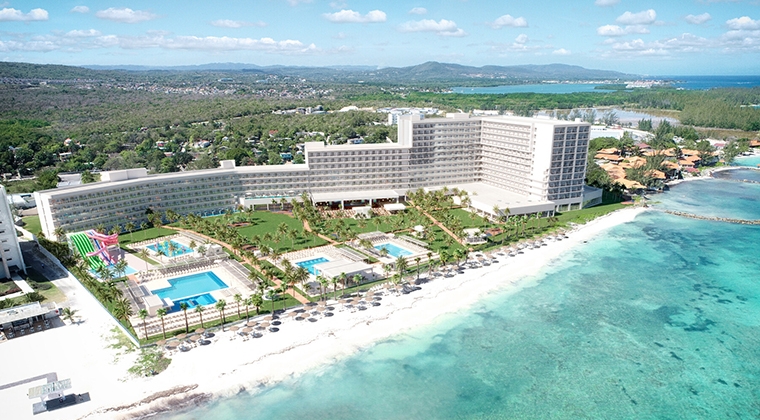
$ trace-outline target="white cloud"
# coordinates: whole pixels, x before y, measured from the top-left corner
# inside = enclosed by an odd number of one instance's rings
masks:
[[[254,26],[263,27],[268,25],[264,22],[260,21],[256,22],[238,21],[226,19],[220,19],[209,22],[212,26],[228,28],[237,28]]]
[[[443,19],[437,22],[431,19],[424,19],[419,21],[411,21],[403,24],[398,28],[402,32],[434,32],[438,35],[442,36],[459,37],[465,36],[468,34],[460,28],[459,29],[454,21]]]
[[[612,37],[617,36],[622,36],[626,34],[625,30],[621,27],[617,25],[605,25],[597,28],[597,35]]]
[[[754,20],[746,16],[741,16],[743,17],[731,19],[726,21],[726,25],[732,30],[755,30],[760,29],[760,20]]]
[[[292,6],[296,6],[301,3],[310,3],[314,0],[287,0],[288,3]]]
[[[552,54],[557,55],[563,55],[561,56],[571,55],[571,51],[563,48],[559,48],[561,49],[554,50],[552,53]]]
[[[334,36],[333,35],[333,39],[344,39],[348,36],[343,32],[340,32]]]
[[[351,10],[344,9],[338,12],[332,13],[328,13],[322,14],[326,19],[334,23],[372,23],[385,22],[387,18],[386,14],[379,10],[374,10],[369,12],[365,15],[361,15],[361,13]]]
[[[67,38],[68,37],[79,38],[89,37],[93,37],[102,35],[100,31],[94,29],[91,29],[87,30],[73,30],[66,33]]]
[[[44,21],[48,20],[48,13],[46,10],[39,8],[33,9],[28,13],[24,14],[22,11],[12,8],[3,8],[0,12],[0,21]]]
[[[70,12],[81,13],[89,13],[90,10],[89,7],[85,6],[76,6],[70,10]]]
[[[528,40],[528,36],[525,34],[520,34],[517,38],[516,36],[515,42],[519,44],[525,44]]]
[[[685,17],[685,19],[688,23],[695,24],[697,25],[702,24],[712,19],[711,15],[708,13],[702,13],[704,14],[696,15],[690,14]]]
[[[641,39],[626,42],[616,43],[611,46],[616,53],[623,53],[640,56],[671,56],[675,53],[691,53],[704,51],[704,49],[713,47],[713,43],[708,39],[687,33],[685,33],[679,36],[650,42],[646,42]]]
[[[422,7],[414,7],[407,13],[412,14],[419,15],[423,15],[427,13],[427,9]]]
[[[528,23],[524,17],[515,18],[508,14],[499,17],[493,22],[489,23],[490,26],[496,29],[507,26],[510,27],[528,27]]]
[[[617,25],[605,25],[597,28],[597,34],[602,36],[611,37],[617,37],[626,35],[631,34],[646,34],[650,33],[649,29],[643,25],[630,25],[623,28]]]
[[[654,9],[650,9],[636,13],[632,13],[627,11],[616,19],[616,22],[621,24],[628,25],[646,25],[653,24],[656,20],[656,13]]]
[[[595,0],[595,5],[602,7],[612,6],[617,4],[621,1],[619,0]]]
[[[107,9],[98,11],[95,15],[99,18],[124,23],[137,23],[154,19],[158,17],[157,15],[146,11],[138,10],[133,10],[129,8],[109,8]]]

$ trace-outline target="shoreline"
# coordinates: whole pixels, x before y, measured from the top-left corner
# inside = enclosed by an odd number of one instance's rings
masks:
[[[422,285],[422,289],[407,295],[382,297],[381,306],[353,312],[341,310],[337,304],[334,317],[320,319],[314,323],[284,319],[280,332],[267,334],[261,338],[244,341],[229,331],[218,333],[212,345],[193,348],[190,352],[174,354],[169,368],[157,376],[146,378],[127,378],[127,370],[134,362],[136,354],[123,354],[113,360],[115,351],[103,351],[103,339],[112,327],[109,322],[98,322],[87,317],[92,305],[85,295],[82,311],[86,321],[81,325],[70,325],[48,331],[61,335],[59,344],[69,343],[76,339],[76,349],[70,345],[52,353],[54,357],[43,364],[50,370],[57,371],[60,378],[71,377],[74,393],[90,392],[91,402],[56,411],[56,418],[66,419],[115,418],[142,418],[169,411],[176,411],[246,392],[253,392],[316,369],[322,369],[390,337],[434,324],[442,318],[454,316],[470,308],[486,295],[495,291],[513,293],[533,284],[529,279],[539,273],[569,251],[591,239],[601,232],[630,221],[647,209],[638,206],[619,210],[576,227],[567,239],[511,257],[499,257],[499,263],[476,269],[468,269],[450,278],[440,277]],[[10,391],[15,389],[10,415],[14,418],[31,417],[30,401],[24,397],[27,386],[0,391],[0,398],[8,401]],[[5,377],[10,382],[30,376],[29,361],[32,357],[27,353],[18,355],[21,360],[8,368]],[[29,337],[2,345],[34,346],[31,340],[44,336],[47,332],[36,337]]]

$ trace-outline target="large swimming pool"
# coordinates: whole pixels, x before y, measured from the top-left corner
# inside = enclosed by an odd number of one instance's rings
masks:
[[[165,256],[172,257],[183,255],[192,252],[192,249],[180,243],[173,241],[163,241],[157,243],[153,245],[149,245],[145,247],[155,252],[162,251]]]
[[[314,266],[318,264],[331,261],[326,258],[322,257],[313,259],[299,262],[295,265],[306,268],[312,275],[317,275],[316,270]]]
[[[401,256],[408,256],[413,254],[413,252],[401,247],[396,245],[392,243],[383,243],[385,244],[375,245],[374,248],[378,250],[386,249],[389,255],[397,258]]]
[[[191,300],[215,290],[223,289],[229,287],[217,275],[210,271],[175,278],[167,280],[171,286],[167,288],[153,290],[152,293],[158,296],[162,299],[170,299],[176,303],[185,300]],[[206,299],[213,298],[209,295]],[[214,299],[211,303],[216,302]],[[204,305],[207,303],[199,303]]]

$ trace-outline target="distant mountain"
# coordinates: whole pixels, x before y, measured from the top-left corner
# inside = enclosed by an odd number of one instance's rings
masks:
[[[559,64],[535,65],[493,66],[475,67],[449,63],[430,62],[408,67],[396,67],[378,68],[371,66],[358,66],[344,65],[317,67],[287,66],[262,66],[240,63],[215,63],[185,66],[143,66],[129,65],[113,66],[91,65],[81,67],[0,62],[0,78],[41,79],[108,79],[119,80],[174,75],[181,77],[183,73],[191,72],[199,75],[208,74],[210,80],[221,77],[229,77],[237,80],[247,73],[254,73],[258,79],[263,75],[275,75],[279,77],[294,77],[314,81],[341,83],[423,84],[432,83],[438,85],[477,84],[481,85],[510,84],[551,80],[633,80],[640,76],[613,71],[589,69],[578,66]]]

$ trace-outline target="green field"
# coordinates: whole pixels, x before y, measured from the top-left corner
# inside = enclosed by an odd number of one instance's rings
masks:
[[[148,229],[136,231],[131,233],[123,233],[119,234],[119,244],[123,246],[128,246],[129,244],[171,235],[177,233],[176,231],[166,228],[148,228]]]
[[[285,214],[260,211],[245,219],[252,225],[237,228],[238,232],[244,237],[250,240],[255,236],[259,237],[263,245],[270,247],[278,252],[286,252],[323,245],[327,243],[326,241],[313,234],[304,231],[302,222],[291,217]],[[281,238],[277,241],[264,241],[263,237],[267,232],[274,236],[278,231],[278,226],[283,223],[287,225],[288,229],[297,233],[297,237],[293,240],[286,236]]]
[[[36,235],[41,231],[41,225],[40,221],[39,216],[35,215],[33,216],[27,216],[22,218],[24,224],[23,228],[32,233]],[[55,239],[54,237],[49,239]]]

